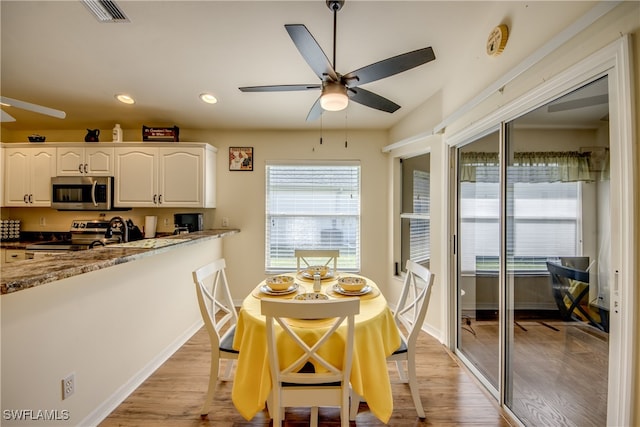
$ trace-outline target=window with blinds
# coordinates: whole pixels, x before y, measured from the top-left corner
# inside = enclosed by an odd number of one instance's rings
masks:
[[[293,252],[297,249],[337,249],[341,252],[338,261],[338,268],[344,271],[360,271],[360,164],[355,162],[328,162],[321,163],[287,164],[269,163],[266,167],[266,213],[265,266],[267,273],[295,269],[297,263]]]
[[[580,182],[550,182],[549,174],[553,173],[548,166],[535,168],[526,166],[519,166],[508,169],[508,180],[511,184],[511,193],[507,200],[507,211],[514,214],[508,218],[509,235],[512,239],[507,240],[507,256],[509,269],[520,274],[546,274],[546,260],[566,256],[575,256],[579,251],[580,238],[578,225],[581,218]],[[500,236],[498,166],[483,166],[478,168],[475,182],[461,182],[459,187],[460,195],[460,211],[464,213],[460,218],[461,234],[467,236],[464,247],[460,247],[461,271],[469,273],[476,272],[497,273]],[[518,177],[526,175],[530,181],[534,175],[540,178],[528,183]],[[513,236],[517,236],[517,245],[515,241]]]
[[[427,267],[430,259],[430,175],[428,171],[430,159],[429,153],[422,155],[402,160],[402,211],[400,215],[401,221],[401,270],[405,271],[406,260],[410,259]]]

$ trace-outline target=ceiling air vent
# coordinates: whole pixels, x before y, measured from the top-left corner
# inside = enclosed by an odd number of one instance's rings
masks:
[[[129,22],[129,20],[121,9],[114,1],[108,0],[82,0],[82,1],[100,22]]]

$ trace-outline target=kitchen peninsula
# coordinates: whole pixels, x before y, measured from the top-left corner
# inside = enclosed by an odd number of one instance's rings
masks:
[[[50,425],[70,426],[96,425],[135,389],[202,326],[191,271],[223,255],[223,239],[238,233],[238,229],[217,229],[133,242],[12,263],[3,266],[1,282],[2,384],[3,410],[26,409],[56,411],[67,414],[69,418],[52,421]],[[63,400],[61,380],[71,375],[75,378],[74,393]],[[22,421],[4,419],[3,426],[24,425]]]
[[[122,245],[112,245],[104,247],[98,247],[91,250],[64,253],[54,256],[8,264],[3,267],[0,279],[0,294],[6,294],[30,288],[85,273],[132,261],[166,251],[174,249],[176,245],[193,244],[204,240],[220,238],[240,232],[236,229],[214,229],[160,239],[152,239],[142,240],[140,245],[133,242]]]

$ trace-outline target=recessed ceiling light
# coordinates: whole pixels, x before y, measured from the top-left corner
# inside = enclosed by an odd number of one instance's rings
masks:
[[[199,97],[203,102],[211,104],[214,104],[218,102],[216,97],[213,95],[209,93],[201,93]]]
[[[114,97],[119,101],[126,104],[133,104],[136,102],[135,101],[130,95],[124,94],[118,94]]]

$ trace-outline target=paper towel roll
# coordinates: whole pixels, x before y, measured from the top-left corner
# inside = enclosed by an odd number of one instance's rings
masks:
[[[156,233],[157,220],[157,216],[145,216],[144,237],[147,238],[151,238],[155,237]]]

